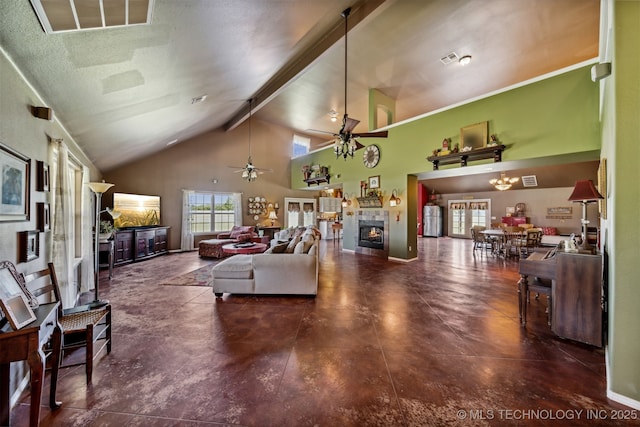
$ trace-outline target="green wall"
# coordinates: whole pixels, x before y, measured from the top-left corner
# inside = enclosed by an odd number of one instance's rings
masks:
[[[433,166],[426,159],[445,137],[451,139],[452,144],[459,142],[459,129],[464,126],[485,121],[489,121],[489,133],[497,135],[499,141],[507,146],[503,156],[503,161],[524,159],[595,150],[600,150],[600,128],[598,118],[598,86],[590,80],[590,67],[584,67],[536,82],[390,128],[388,139],[360,139],[364,145],[375,143],[381,147],[381,160],[377,167],[369,170],[362,163],[362,151],[358,151],[353,159],[336,159],[330,148],[292,160],[291,179],[293,188],[303,188],[307,186],[302,180],[301,165],[306,164],[318,164],[330,166],[331,182],[342,184],[345,192],[355,197],[360,194],[359,182],[373,175],[380,175],[381,188],[384,192],[384,209],[391,210],[390,257],[409,259],[415,256],[415,245],[417,238],[416,223],[407,219],[415,217],[416,199],[415,185],[410,182],[407,175],[431,171]],[[350,221],[345,221],[344,249],[354,249]],[[393,189],[397,190],[405,203],[396,208],[389,208],[388,199]],[[395,222],[396,212],[400,212],[400,222]]]
[[[604,230],[610,267],[608,277],[609,284],[608,303],[609,312],[608,367],[609,396],[615,400],[640,409],[640,312],[640,287],[638,283],[639,272],[637,250],[640,239],[640,225],[638,219],[640,208],[640,150],[638,149],[640,130],[640,47],[638,35],[640,24],[640,2],[616,1],[615,6],[613,33],[614,41],[612,76],[604,80],[605,98],[603,121],[603,157],[607,157],[608,169],[609,214]]]

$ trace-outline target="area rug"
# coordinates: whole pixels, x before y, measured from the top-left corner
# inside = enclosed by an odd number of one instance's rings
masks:
[[[215,263],[212,263],[185,274],[168,279],[160,285],[188,286],[211,286],[211,269]]]

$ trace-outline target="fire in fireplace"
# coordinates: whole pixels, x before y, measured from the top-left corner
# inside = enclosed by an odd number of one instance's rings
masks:
[[[361,221],[359,223],[359,238],[358,245],[362,247],[367,247],[377,249],[384,249],[384,221]]]

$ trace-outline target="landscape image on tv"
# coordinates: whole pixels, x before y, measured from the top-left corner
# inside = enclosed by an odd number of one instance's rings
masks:
[[[160,224],[160,196],[153,196],[132,194],[120,193],[114,193],[113,206],[113,210],[121,214],[119,217],[114,219],[114,226],[120,229],[133,227],[154,226]]]

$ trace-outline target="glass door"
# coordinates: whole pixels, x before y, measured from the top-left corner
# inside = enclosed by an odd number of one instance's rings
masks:
[[[316,225],[316,199],[296,198],[285,198],[285,203],[284,205],[286,210],[285,217],[285,227]]]

